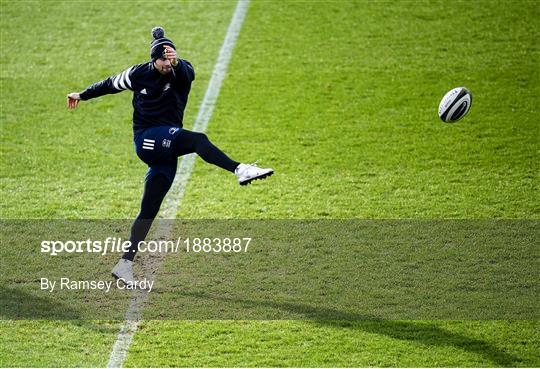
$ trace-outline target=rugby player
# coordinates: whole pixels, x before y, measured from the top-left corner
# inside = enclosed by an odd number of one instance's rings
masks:
[[[137,155],[149,168],[145,178],[144,189],[140,210],[132,225],[130,237],[131,247],[121,258],[112,271],[113,276],[129,285],[134,284],[133,265],[139,242],[145,239],[176,174],[178,157],[196,152],[203,160],[235,174],[240,185],[246,185],[257,179],[263,179],[273,174],[273,168],[260,168],[253,164],[243,164],[232,159],[212,143],[205,134],[183,129],[183,117],[192,83],[195,78],[194,68],[190,62],[178,57],[175,44],[165,36],[163,28],[155,27],[152,31],[153,40],[150,47],[151,61],[131,66],[119,74],[105,79],[92,85],[82,92],[72,92],[67,95],[67,104],[69,109],[77,108],[79,102],[109,94],[114,94],[126,90],[132,91],[134,146]]]

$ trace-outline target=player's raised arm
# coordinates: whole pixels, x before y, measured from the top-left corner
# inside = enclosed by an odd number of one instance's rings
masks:
[[[176,67],[174,67],[176,74],[183,82],[187,82],[191,83],[195,78],[195,74],[194,69],[190,62],[186,60],[180,59],[179,59]]]
[[[101,81],[94,84],[89,87],[79,95],[81,101],[87,100],[101,96],[109,94],[115,94],[121,92],[125,90],[133,90],[132,83],[132,77],[134,66],[133,66],[116,75],[109,77]]]
[[[164,51],[163,56],[170,61],[172,67],[175,71],[175,76],[179,78],[183,82],[192,82],[195,78],[195,73],[193,67],[190,62],[179,58],[178,57],[175,49],[170,46],[164,46]]]

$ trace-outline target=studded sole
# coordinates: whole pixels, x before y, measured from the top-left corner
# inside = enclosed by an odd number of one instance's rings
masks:
[[[272,171],[264,174],[250,179],[239,183],[241,184],[239,185],[244,186],[250,184],[252,181],[257,180],[261,180],[270,176],[275,172]]]

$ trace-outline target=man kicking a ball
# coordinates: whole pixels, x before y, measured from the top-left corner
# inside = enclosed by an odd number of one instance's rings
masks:
[[[153,40],[150,47],[151,62],[135,65],[116,75],[94,84],[81,93],[74,92],[67,95],[68,109],[75,109],[81,100],[87,100],[108,94],[114,94],[128,89],[133,91],[133,121],[134,141],[136,153],[141,160],[150,167],[146,175],[140,211],[132,225],[130,237],[131,246],[112,270],[113,276],[128,285],[133,285],[135,281],[133,275],[133,261],[137,251],[139,242],[144,240],[175,177],[178,157],[195,152],[205,161],[218,166],[233,173],[237,176],[240,185],[246,185],[256,179],[262,179],[274,174],[271,168],[259,168],[254,165],[242,164],[233,160],[211,143],[205,134],[183,129],[183,116],[192,82],[196,76],[191,63],[177,57],[175,44],[165,36],[163,29],[156,26],[152,31]]]

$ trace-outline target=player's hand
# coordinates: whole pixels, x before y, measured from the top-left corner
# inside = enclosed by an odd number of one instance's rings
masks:
[[[73,109],[77,108],[78,105],[80,100],[81,100],[80,95],[80,93],[74,92],[67,95],[67,105],[68,109]]]
[[[176,66],[178,63],[177,55],[175,49],[169,46],[164,46],[165,50],[164,53],[164,57],[170,61],[172,66]]]

